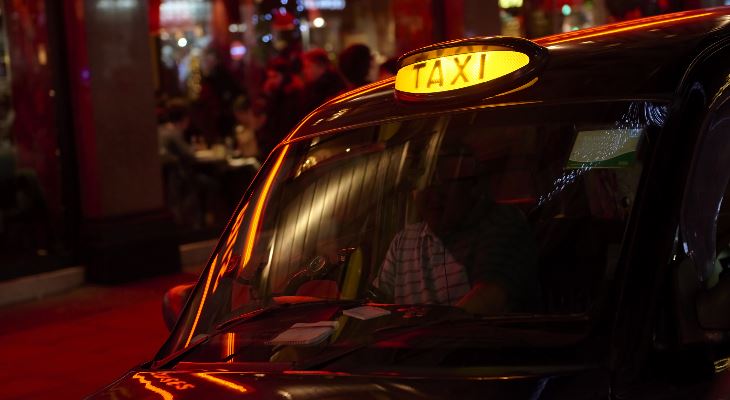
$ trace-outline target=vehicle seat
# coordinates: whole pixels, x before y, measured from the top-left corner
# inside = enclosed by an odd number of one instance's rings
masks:
[[[601,220],[588,217],[576,217],[572,218],[555,218],[537,223],[535,231],[539,246],[539,273],[545,311],[551,313],[567,313],[584,312],[596,301],[595,296],[599,293],[608,268],[617,260],[613,257],[609,257],[609,247],[616,245],[609,240],[620,237],[621,222],[617,221]]]

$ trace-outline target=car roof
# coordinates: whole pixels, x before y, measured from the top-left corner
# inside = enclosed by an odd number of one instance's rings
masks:
[[[544,37],[532,41],[548,49],[549,59],[535,83],[523,89],[475,101],[432,104],[409,104],[397,101],[394,95],[394,78],[377,82],[346,93],[329,101],[305,117],[284,142],[321,134],[389,121],[478,108],[537,103],[561,103],[602,101],[626,99],[665,100],[671,99],[691,63],[702,50],[719,41],[730,38],[730,7],[720,7],[662,15]]]

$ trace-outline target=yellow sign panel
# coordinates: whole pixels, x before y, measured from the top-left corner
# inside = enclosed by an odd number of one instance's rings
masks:
[[[464,88],[488,82],[518,70],[528,64],[530,60],[526,54],[520,52],[508,50],[499,50],[497,51],[484,51],[439,57],[405,66],[398,71],[395,82],[395,89],[402,92],[417,94],[431,94],[445,92]]]

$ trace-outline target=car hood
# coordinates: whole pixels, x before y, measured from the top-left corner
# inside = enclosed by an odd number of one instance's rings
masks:
[[[203,369],[152,371],[133,370],[89,399],[198,399],[205,398],[226,399],[233,398],[302,400],[309,399],[342,399],[353,400],[379,399],[495,399],[517,398],[524,399],[550,399],[576,395],[592,397],[605,393],[608,386],[605,373],[597,368],[577,367],[554,368],[535,375],[512,373],[499,375],[497,370],[478,368],[458,370],[451,369],[447,377],[437,371],[379,372],[357,375],[337,372],[321,371],[238,372],[229,370],[222,364]]]

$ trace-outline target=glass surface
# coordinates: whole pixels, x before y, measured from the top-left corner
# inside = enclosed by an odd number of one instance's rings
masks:
[[[666,108],[645,101],[580,105],[503,107],[380,124],[297,141],[280,147],[260,173],[252,191],[233,220],[211,265],[207,268],[173,336],[170,350],[186,346],[209,333],[213,338],[189,357],[196,360],[277,361],[311,361],[317,352],[283,356],[270,340],[297,322],[338,321],[339,325],[324,342],[326,347],[373,343],[375,332],[430,326],[432,330],[446,321],[460,321],[467,327],[448,332],[466,343],[482,336],[485,321],[569,321],[589,316],[602,302],[616,265],[650,141],[664,121]],[[387,316],[364,321],[342,316],[343,311],[368,303],[391,313]],[[522,340],[520,334],[508,329],[499,333],[500,340]],[[221,359],[220,345],[229,351]]]
[[[57,113],[57,94],[54,85],[55,59],[51,48],[53,41],[49,39],[49,28],[54,21],[48,21],[44,2],[1,2],[0,7],[0,281],[49,271],[69,265],[74,260],[71,246],[67,239],[71,229],[69,195],[71,191],[66,188],[65,160],[59,136],[61,121]],[[55,14],[52,18],[63,18]]]

